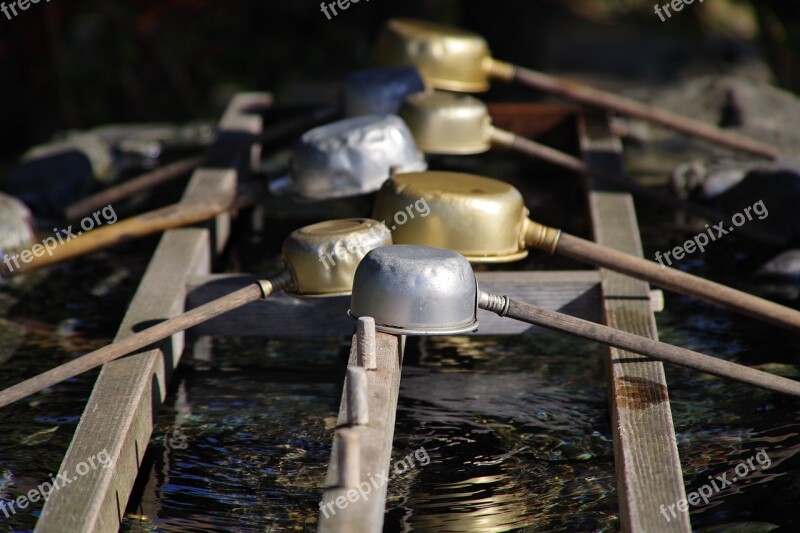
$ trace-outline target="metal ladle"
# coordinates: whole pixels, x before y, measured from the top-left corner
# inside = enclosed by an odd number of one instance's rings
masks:
[[[482,153],[491,149],[492,145],[514,150],[535,159],[541,159],[579,174],[592,177],[604,182],[615,184],[637,196],[670,207],[692,213],[713,222],[725,219],[727,215],[714,209],[642,186],[623,176],[611,173],[593,171],[582,161],[576,157],[493,126],[487,105],[472,96],[440,91],[414,93],[408,96],[398,112],[412,133],[419,148],[428,153],[457,155]],[[742,226],[740,233],[756,240],[775,246],[785,245],[785,239],[756,227]]]
[[[367,254],[356,269],[349,313],[353,318],[374,317],[377,330],[399,335],[451,335],[475,330],[478,326],[477,313],[478,308],[520,321],[584,338],[714,375],[732,379],[791,396],[800,397],[800,382],[598,324],[479,290],[476,279],[468,261],[457,252],[424,246],[397,245],[375,249]]]
[[[800,312],[767,300],[574,236],[530,220],[521,193],[506,182],[469,174],[446,172],[421,172],[396,175],[386,182],[377,195],[373,215],[377,220],[390,220],[392,216],[414,202],[424,199],[429,207],[429,215],[409,220],[392,231],[395,244],[412,244],[432,246],[457,251],[474,263],[508,262],[524,257],[528,247],[563,256],[632,276],[663,288],[713,303],[745,315],[795,331],[800,331]]]
[[[10,387],[0,392],[0,408],[113,360],[251,302],[266,298],[273,293],[282,290],[293,296],[313,298],[347,295],[351,292],[354,273],[361,259],[372,249],[393,244],[389,230],[379,222],[368,219],[346,219],[318,223],[296,230],[284,241],[283,250],[285,268],[280,274],[257,282],[111,344]],[[337,266],[331,269],[325,258]]]
[[[308,131],[295,144],[291,161],[290,178],[292,185],[289,189],[302,199],[315,201],[363,195],[376,191],[393,172],[409,172],[427,170],[427,165],[424,156],[415,143],[413,136],[403,121],[395,115],[367,115],[337,121]]]
[[[389,20],[383,29],[376,44],[375,57],[378,64],[387,66],[398,65],[415,65],[427,83],[436,88],[462,92],[480,92],[488,90],[490,77],[516,83],[601,108],[640,118],[681,132],[772,159],[780,157],[778,151],[763,143],[729,132],[708,124],[585,85],[514,65],[492,58],[487,43],[480,35],[461,29],[414,19],[397,18]]]

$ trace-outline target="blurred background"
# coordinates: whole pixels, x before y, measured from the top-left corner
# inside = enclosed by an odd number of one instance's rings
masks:
[[[229,95],[243,89],[273,90],[280,101],[297,100],[307,83],[335,81],[350,70],[368,65],[370,46],[382,21],[390,16],[407,15],[434,19],[468,27],[485,35],[497,57],[552,71],[579,72],[612,81],[662,82],[697,73],[736,72],[772,81],[790,91],[800,88],[800,58],[792,52],[800,47],[800,15],[794,2],[782,0],[717,0],[689,5],[664,23],[653,13],[653,0],[469,0],[369,0],[354,4],[329,22],[315,2],[236,0],[217,2],[209,0],[82,0],[78,2],[55,1],[33,5],[11,20],[0,17],[0,121],[0,156],[5,167],[28,147],[49,140],[59,130],[88,128],[110,122],[186,121],[216,117]]]

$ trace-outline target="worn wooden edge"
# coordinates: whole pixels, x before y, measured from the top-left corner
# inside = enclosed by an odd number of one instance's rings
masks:
[[[39,532],[90,531],[114,531],[118,529],[151,433],[158,406],[163,401],[171,372],[177,365],[183,350],[183,334],[178,334],[153,349],[106,364],[102,369],[59,471],[73,474],[80,465],[100,453],[107,453],[110,459],[109,467],[96,469],[56,492],[46,503],[35,530]],[[184,311],[187,278],[208,273],[212,254],[209,229],[194,228],[167,231],[160,242],[119,329],[116,339],[124,338],[149,321],[168,319]],[[193,175],[182,200],[188,202],[217,200],[228,197],[232,202],[236,191],[236,173],[232,171],[200,169]],[[215,232],[226,239],[225,228],[216,227]]]
[[[104,452],[110,457],[110,467],[93,470],[52,495],[45,505],[35,531],[40,532],[89,531],[117,531],[150,436],[154,417],[153,408],[163,400],[170,372],[177,363],[183,347],[183,336],[177,335],[153,349],[106,364],[101,371],[80,422],[59,471],[73,476],[79,463]],[[183,285],[186,277],[208,268],[208,231],[199,229],[169,231],[162,240],[123,321],[116,339],[121,339],[135,332],[136,325],[146,321],[163,319],[179,314],[183,309]]]
[[[299,338],[349,335],[355,322],[347,316],[349,297],[313,299],[291,297],[279,292],[265,300],[256,302],[211,320],[191,330],[194,335],[235,336],[267,336],[275,338]],[[537,272],[478,272],[477,277],[481,288],[497,294],[505,294],[516,299],[597,322],[602,321],[599,278],[597,271]],[[253,275],[237,274],[219,274],[189,279],[187,310],[196,307],[254,282],[257,278]],[[501,318],[495,314],[480,310],[478,315],[480,326],[475,335],[510,335],[524,333],[538,333],[546,330],[519,322]]]
[[[609,347],[607,360],[609,387],[609,398],[622,530],[632,532],[647,531],[683,532],[692,530],[687,512],[665,517],[661,506],[667,508],[686,496],[685,488],[671,412],[667,384],[662,363],[643,359],[640,355]],[[657,327],[649,299],[650,289],[647,283],[604,269],[600,269],[605,325],[658,340]],[[642,248],[633,200],[629,194],[600,188],[597,184],[590,184],[589,207],[595,240],[599,243],[642,257]],[[622,172],[621,142],[609,132],[606,117],[588,116],[581,137],[582,150],[587,164],[597,170]]]
[[[360,468],[359,483],[361,490],[357,498],[351,493],[348,501],[348,489],[337,486],[339,478],[338,443],[334,438],[325,485],[320,503],[318,531],[352,533],[381,531],[388,483],[381,481],[389,476],[392,446],[404,347],[405,337],[380,333],[376,333],[377,370],[367,370],[369,424],[362,426],[351,426],[360,439]],[[347,383],[345,379],[336,428],[348,427]],[[348,366],[358,366],[357,340],[354,334]]]
[[[264,125],[262,112],[272,106],[274,100],[272,94],[267,92],[242,92],[235,95],[229,103],[220,121],[216,143],[219,146],[234,144],[256,137],[263,132]],[[231,157],[227,157],[220,161],[215,161],[216,166],[223,166],[236,168],[242,180],[248,178],[251,170],[259,166],[262,153],[260,144],[255,144]]]

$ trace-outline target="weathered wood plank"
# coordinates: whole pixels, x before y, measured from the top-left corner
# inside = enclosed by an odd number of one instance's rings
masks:
[[[77,465],[105,450],[112,460],[111,468],[94,470],[53,494],[47,502],[35,531],[42,532],[116,531],[150,437],[156,407],[163,400],[170,373],[177,363],[183,348],[183,336],[178,335],[154,349],[106,364],[100,374],[69,449],[60,468],[61,472],[74,473]],[[183,285],[187,276],[207,268],[208,246],[208,231],[200,229],[172,230],[164,236],[116,337],[120,339],[133,333],[138,325],[146,321],[168,318],[183,311]]]
[[[183,335],[176,335],[153,349],[106,364],[102,369],[70,446],[60,468],[60,472],[74,473],[80,464],[102,452],[107,453],[111,459],[111,467],[95,469],[53,494],[46,504],[36,528],[36,532],[93,531],[117,531],[150,436],[157,409],[164,399],[169,378],[183,351]],[[169,318],[183,312],[187,278],[208,273],[212,253],[208,229],[192,228],[165,232],[118,332],[117,339],[124,338],[151,321]],[[234,199],[236,185],[235,171],[202,169],[195,172],[182,201]],[[227,224],[215,230],[222,240],[227,238]]]
[[[348,501],[348,489],[337,486],[340,478],[338,455],[339,443],[335,438],[325,486],[320,504],[318,531],[352,533],[366,532],[370,533],[382,530],[387,488],[387,484],[379,480],[388,478],[403,356],[405,337],[376,333],[377,370],[367,370],[369,424],[360,426],[353,426],[349,429],[356,432],[360,440],[359,483],[366,483],[370,488],[370,493],[363,497],[359,494],[357,498],[351,493]],[[337,423],[338,428],[348,427],[347,381],[345,383]],[[348,366],[358,366],[357,339],[353,336]],[[363,488],[365,495],[368,489]]]
[[[348,335],[352,330],[354,323],[346,314],[349,304],[349,297],[317,299],[298,299],[279,293],[211,320],[193,329],[192,333],[198,335],[233,336],[266,336],[278,338],[304,338],[310,335],[321,336]],[[478,272],[477,277],[481,288],[498,294],[502,294],[549,309],[557,310],[592,321],[601,321],[599,277],[597,271],[551,272]],[[233,274],[221,274],[190,279],[187,301],[187,309],[193,308],[252,283],[256,279],[253,275]],[[519,322],[505,319],[481,310],[479,314],[480,327],[477,335],[505,335],[538,332],[542,329]]]
[[[272,106],[273,98],[270,93],[262,92],[245,92],[236,94],[229,103],[219,123],[218,134],[216,141],[216,146],[234,145],[256,137],[263,132],[263,117],[261,112]],[[250,171],[258,166],[261,158],[262,151],[260,144],[254,144],[232,157],[227,157],[215,162],[215,165],[236,169],[241,180],[248,179]]]
[[[625,531],[657,531],[682,532],[691,530],[688,515],[684,513],[668,521],[660,512],[662,505],[668,506],[685,497],[685,489],[670,408],[668,392],[663,366],[660,362],[645,360],[639,355],[612,348],[608,350],[608,372],[612,429],[614,444],[622,526]],[[649,299],[650,289],[647,283],[601,268],[605,325],[657,340],[657,328]],[[629,194],[608,190],[593,183],[589,196],[589,205],[596,242],[639,256],[643,255],[637,220],[632,199]],[[610,134],[605,117],[589,116],[581,147],[587,164],[599,170],[622,172],[621,145],[620,140]]]

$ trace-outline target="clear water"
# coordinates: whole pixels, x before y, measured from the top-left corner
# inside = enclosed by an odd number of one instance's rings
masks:
[[[431,463],[391,477],[385,531],[610,531],[619,530],[613,451],[610,437],[602,350],[587,342],[550,334],[534,336],[417,339],[408,342],[395,434],[395,461],[424,446]],[[314,530],[347,359],[348,338],[289,342],[260,339],[214,339],[213,359],[203,362],[187,352],[159,417],[135,493],[126,512],[123,531],[297,531]],[[797,453],[800,443],[797,401],[669,366],[670,395],[687,489],[694,489],[765,449],[773,463],[717,494],[708,505],[691,510],[692,525],[697,529],[746,523],[741,531],[800,531],[800,516],[793,508],[800,495]],[[5,359],[0,385],[4,387],[106,343],[113,335],[155,240],[54,269],[46,280],[33,278],[20,287],[0,289],[0,361]],[[89,373],[0,412],[0,499],[11,499],[26,492],[56,472],[97,374]],[[796,336],[670,293],[667,310],[657,315],[661,337],[664,341],[797,377],[800,342]],[[681,266],[747,290],[762,290],[741,274],[748,270],[737,260],[703,262],[711,256],[699,256]],[[40,506],[7,518],[0,513],[0,531],[32,530]],[[239,253],[245,271],[274,267],[274,254],[268,260],[246,245]],[[663,218],[643,219],[644,230],[658,229]],[[665,250],[670,239],[650,239],[647,244]],[[297,224],[288,222],[273,229],[278,236]]]

